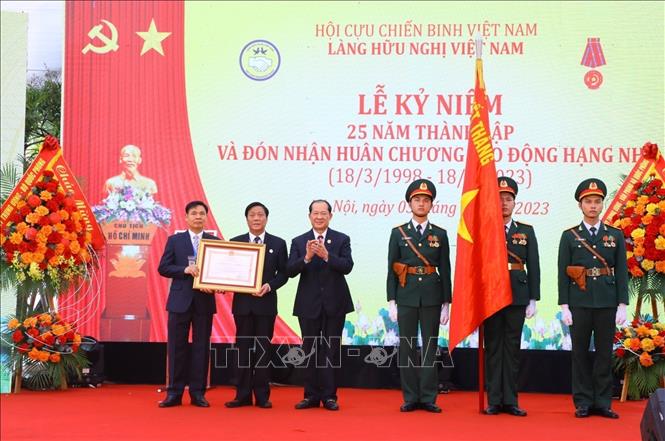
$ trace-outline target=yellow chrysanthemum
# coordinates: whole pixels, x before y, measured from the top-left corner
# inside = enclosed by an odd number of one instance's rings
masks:
[[[656,329],[651,329],[649,334],[650,334],[651,337],[655,337],[655,336],[659,335],[659,331]]]
[[[25,200],[21,200],[19,201],[18,201],[16,206],[17,206],[18,209],[20,209],[26,205],[26,201]]]
[[[10,242],[16,245],[20,244],[23,240],[23,236],[22,234],[18,232],[15,232],[11,234],[10,238]]]
[[[40,216],[36,213],[30,213],[25,217],[26,222],[33,225],[38,223],[40,219]]]
[[[645,214],[645,205],[640,203],[638,203],[635,207],[634,211],[636,214],[637,215],[641,216]]]
[[[39,265],[39,264],[33,261],[30,265],[29,267],[28,274],[33,280],[39,280],[43,279],[44,275],[42,271],[40,270]],[[42,259],[43,261],[43,256]]]
[[[34,209],[34,212],[41,216],[45,216],[48,215],[49,211],[50,210],[46,207],[42,205],[39,206]]]
[[[626,202],[626,205],[624,205],[628,208],[635,207],[636,203],[636,202],[631,200],[631,201]]]
[[[7,326],[9,330],[13,330],[17,328],[19,326],[20,322],[16,318],[12,318],[14,319],[9,320]]]
[[[637,228],[631,232],[631,237],[634,239],[639,238],[643,238],[645,235],[645,230],[641,228]]]
[[[650,225],[654,218],[652,214],[648,214],[644,216],[642,216],[641,221],[642,224],[646,225]]]
[[[632,222],[630,218],[622,218],[620,222],[620,226],[622,229],[630,225]]]
[[[51,331],[52,333],[57,336],[61,336],[65,334],[66,332],[66,330],[64,326],[58,324],[54,324],[53,326],[52,324]]]
[[[625,254],[627,255],[627,259],[629,259],[633,257],[634,253],[630,251],[629,251]]]
[[[624,339],[623,344],[624,348],[629,349],[631,345],[631,340],[632,340],[629,336],[629,338]]]
[[[656,214],[658,209],[658,205],[654,203],[649,203],[646,207],[647,213],[653,216],[654,215]]]
[[[665,250],[665,237],[659,235],[654,241],[655,247],[658,250]]]
[[[62,220],[68,220],[70,216],[69,217],[69,213],[65,210],[62,210],[58,211],[58,213],[60,216]]]
[[[655,265],[654,261],[647,259],[643,259],[641,263],[642,268],[647,271],[648,271],[652,270],[655,266]]]
[[[652,352],[655,347],[653,340],[649,338],[644,338],[641,342],[641,349],[647,352]]]
[[[45,201],[51,200],[53,196],[52,193],[46,190],[40,192],[40,198]]]
[[[22,234],[28,229],[28,225],[24,222],[21,222],[16,225],[16,231]]]
[[[637,202],[638,204],[642,204],[646,205],[648,203],[649,199],[649,197],[645,195],[642,195],[638,197]]]

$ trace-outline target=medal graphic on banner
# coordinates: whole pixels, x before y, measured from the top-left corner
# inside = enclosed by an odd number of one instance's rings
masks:
[[[584,75],[584,82],[588,88],[593,90],[599,88],[603,82],[603,77],[601,73],[594,68],[605,65],[606,63],[600,42],[600,38],[595,37],[587,38],[587,43],[581,64],[592,69]]]

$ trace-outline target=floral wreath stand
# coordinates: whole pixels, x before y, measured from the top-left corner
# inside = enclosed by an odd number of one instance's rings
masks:
[[[652,308],[652,312],[654,321],[658,321],[659,316],[656,299],[656,289],[640,289],[637,299],[634,316],[634,320],[640,317],[642,305],[645,297],[649,298]],[[620,398],[620,402],[625,402],[627,398],[630,381],[630,375],[627,369],[624,374],[622,388]],[[665,375],[661,379],[661,387],[665,387]],[[664,297],[663,302],[665,307],[665,299]]]

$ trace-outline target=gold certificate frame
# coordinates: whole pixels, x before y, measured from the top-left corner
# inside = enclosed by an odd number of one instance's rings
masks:
[[[199,269],[199,275],[194,278],[193,289],[211,289],[217,291],[231,291],[241,293],[255,293],[260,291],[262,284],[262,279],[265,251],[265,245],[252,243],[201,239],[199,246],[196,263]]]

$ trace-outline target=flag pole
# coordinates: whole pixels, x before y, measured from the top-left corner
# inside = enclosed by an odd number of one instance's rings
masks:
[[[484,325],[481,323],[478,329],[478,376],[479,393],[478,397],[479,401],[479,413],[483,414],[485,405],[485,374],[484,337]],[[475,45],[476,59],[482,61],[482,39],[479,34],[476,34],[475,41]]]
[[[485,366],[484,359],[484,326],[485,325],[481,324],[478,329],[478,368],[479,376],[478,380],[479,386],[479,412],[482,413],[484,412],[485,403],[484,382],[485,375],[484,370]]]

